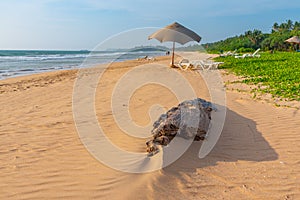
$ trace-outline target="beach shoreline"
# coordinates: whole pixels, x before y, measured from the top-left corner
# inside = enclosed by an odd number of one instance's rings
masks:
[[[23,88],[23,90],[30,86],[26,85],[31,82],[41,81],[43,86],[50,84],[61,79],[57,77],[65,77],[69,76],[73,78],[70,79],[75,79],[76,74],[83,69],[94,69],[104,67],[108,67],[113,63],[105,63],[83,68],[69,69],[62,69],[45,72],[42,72],[19,76],[6,78],[0,80],[0,94],[8,91],[17,91],[17,88]],[[277,107],[284,107],[296,109],[300,108],[300,101],[290,101],[286,99],[274,98],[271,95],[254,92],[256,87],[255,85],[251,85],[244,83],[237,83],[237,81],[243,78],[235,75],[227,70],[221,69],[220,72],[225,85],[227,91],[230,91],[244,94],[256,101],[259,101],[270,104]],[[137,59],[124,61],[114,62],[120,64],[123,69],[122,63],[127,62],[133,62],[138,64],[142,64],[151,63],[151,60],[142,59]],[[181,57],[192,56],[191,59],[199,59],[193,55],[195,53],[185,52],[181,52],[175,56],[179,61]],[[203,59],[209,59],[219,56],[214,54],[205,54],[201,53]],[[163,60],[167,60],[169,56],[158,56],[156,61]],[[21,83],[25,85],[25,87],[21,87]],[[163,64],[168,64],[168,61]]]
[[[194,142],[183,156],[171,165],[165,168],[154,172],[142,174],[133,174],[121,172],[110,168],[97,160],[87,151],[79,137],[74,120],[72,103],[74,84],[77,78],[78,70],[67,70],[50,72],[0,80],[0,160],[2,164],[0,168],[0,199],[35,199],[48,198],[85,199],[90,198],[101,199],[105,198],[114,199],[224,199],[300,199],[299,177],[300,151],[298,133],[300,129],[299,123],[300,115],[297,109],[285,107],[278,107],[264,101],[254,100],[248,92],[242,93],[230,89],[226,90],[227,110],[226,118],[221,137],[211,153],[203,159],[198,159],[198,153],[201,143]],[[122,77],[139,65],[158,64],[168,67],[169,63],[169,56],[159,57],[154,61],[142,60],[132,60],[111,64],[110,68],[103,73],[95,94],[95,108],[97,119],[109,139],[117,146],[131,152],[146,152],[145,138],[134,138],[126,134],[116,125],[111,106],[111,99],[115,86]],[[151,120],[148,112],[154,104],[159,103],[166,111],[179,103],[170,89],[154,84],[150,84],[139,88],[132,96],[128,105],[124,103],[124,107],[128,107],[133,121],[137,124],[142,126],[148,124]],[[175,69],[167,69],[177,71],[187,80],[194,89],[197,96],[210,101],[210,95],[205,83],[197,71],[179,71]],[[155,68],[148,70],[157,74],[158,78],[165,79]],[[221,70],[225,82],[232,77]],[[100,69],[85,69],[89,73],[98,73]]]

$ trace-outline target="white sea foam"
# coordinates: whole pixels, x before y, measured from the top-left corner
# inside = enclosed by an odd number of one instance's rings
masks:
[[[139,58],[146,56],[153,56],[162,55],[165,53],[161,51],[145,51],[141,50],[127,51],[99,51],[95,52],[81,51],[25,51],[20,50],[14,51],[10,51],[0,50],[0,80],[11,77],[36,73],[64,69],[68,69],[86,67],[97,64],[107,63],[115,61],[121,61]],[[83,65],[84,60],[89,58],[88,64]]]

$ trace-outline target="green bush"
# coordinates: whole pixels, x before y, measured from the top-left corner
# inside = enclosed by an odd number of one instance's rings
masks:
[[[291,51],[296,48],[291,44],[284,41],[293,36],[300,36],[300,22],[292,22],[290,19],[285,22],[280,24],[274,23],[271,33],[263,33],[259,30],[255,30],[257,29],[247,31],[243,34],[225,39],[217,42],[204,44],[205,47],[208,52],[231,51],[238,49],[241,53],[260,48],[266,51],[270,50],[287,51]]]
[[[238,49],[237,52],[240,53],[252,52],[255,50],[252,48],[246,48],[242,47]]]
[[[274,97],[286,98],[289,100],[295,100],[300,101],[300,53],[296,52],[279,52],[274,54],[266,53],[261,53],[261,58],[254,58],[236,59],[232,57],[219,57],[215,60],[225,62],[220,68],[224,68],[229,70],[240,76],[242,76],[245,78],[242,82],[251,84],[260,85],[266,87],[261,87],[257,90],[263,93],[270,93]]]

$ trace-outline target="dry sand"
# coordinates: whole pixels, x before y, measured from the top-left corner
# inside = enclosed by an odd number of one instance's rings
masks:
[[[196,142],[185,152],[183,156],[171,165],[165,168],[154,172],[143,174],[134,174],[117,171],[110,168],[97,161],[85,148],[78,136],[73,118],[72,107],[72,93],[77,71],[72,70],[40,74],[4,80],[0,82],[0,199],[165,199],[300,199],[300,139],[299,135],[300,127],[300,115],[298,110],[293,108],[276,107],[269,103],[252,99],[249,94],[227,90],[227,115],[223,131],[217,144],[211,153],[203,159],[198,159],[198,153],[201,143]],[[115,63],[110,69],[106,71],[97,88],[95,109],[98,120],[108,137],[113,143],[121,148],[135,152],[145,152],[145,139],[137,139],[124,134],[114,121],[110,105],[113,88],[122,75],[136,66],[150,61],[127,61],[122,63]],[[140,125],[145,125],[151,121],[148,112],[150,107],[158,102],[167,110],[179,103],[170,90],[154,84],[149,84],[138,89],[131,98],[128,108],[134,122]],[[181,74],[187,78],[199,97],[209,100],[209,95],[206,87],[198,73],[194,71],[185,71]],[[156,61],[165,64],[169,63],[168,58],[160,58]]]

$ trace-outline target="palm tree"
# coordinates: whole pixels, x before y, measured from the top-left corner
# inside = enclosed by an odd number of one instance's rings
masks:
[[[279,26],[277,22],[276,21],[273,25],[272,30],[272,32],[276,31],[276,33],[279,29]]]
[[[263,39],[263,35],[261,31],[256,29],[252,30],[254,31],[250,31],[250,30],[246,32],[245,31],[245,36],[252,42],[255,48],[257,48],[259,43]]]
[[[300,22],[297,22],[297,20],[294,24],[294,28],[293,26],[294,30],[298,31],[296,30],[300,30]]]
[[[288,30],[292,30],[294,26],[292,20],[288,20],[286,24],[287,24],[287,28]]]

